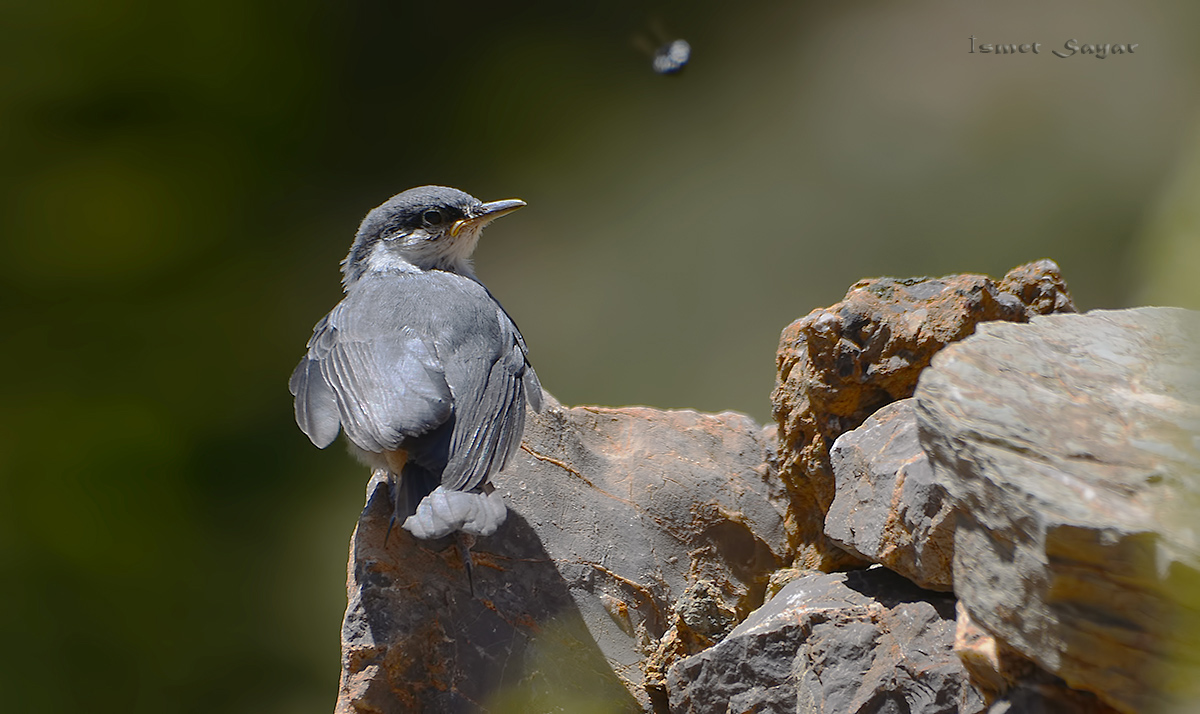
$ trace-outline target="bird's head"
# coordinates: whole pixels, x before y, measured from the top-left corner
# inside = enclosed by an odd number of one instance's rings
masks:
[[[457,189],[438,186],[425,186],[403,191],[368,213],[361,224],[349,254],[343,262],[343,284],[347,288],[365,274],[373,272],[412,272],[430,270],[444,270],[473,277],[471,258],[483,228],[491,221],[526,205],[522,200],[510,199],[485,203]]]

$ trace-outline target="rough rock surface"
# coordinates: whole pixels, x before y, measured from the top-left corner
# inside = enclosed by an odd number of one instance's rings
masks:
[[[956,606],[956,628],[954,650],[963,662],[977,687],[988,696],[995,696],[1011,689],[1039,669],[1032,661],[975,623],[962,603],[958,602]]]
[[[494,536],[479,539],[473,548],[475,597],[471,596],[455,540],[417,541],[403,531],[393,531],[385,549],[384,533],[390,513],[385,485],[374,482],[351,544],[338,712],[538,712],[642,711],[665,699],[665,672],[672,662],[712,644],[762,602],[768,576],[785,561],[784,494],[768,464],[772,443],[767,433],[746,416],[646,409],[563,408],[552,401],[545,412],[530,416],[519,458],[493,481],[509,502],[509,518]]]
[[[716,646],[673,665],[668,676],[671,711],[692,713],[761,712],[802,712],[834,714],[866,714],[874,712],[973,713],[987,709],[981,694],[969,683],[966,670],[954,652],[954,601],[951,596],[922,590],[886,569],[877,569],[833,574],[811,572],[792,581]]]
[[[972,682],[991,703],[988,714],[1118,714],[1116,710],[1107,705],[1094,694],[1069,688],[1061,679],[1041,669],[1029,659],[989,633],[974,622],[960,601],[956,607],[957,616],[954,649],[968,671]]]
[[[741,415],[559,406],[530,418],[519,458],[494,480],[511,510],[499,532],[474,544],[473,595],[455,538],[421,542],[398,529],[383,543],[390,510],[386,485],[374,481],[351,544],[339,712],[913,712],[1109,714],[1148,711],[1199,694],[1200,651],[1200,402],[1200,315],[1167,308],[1040,317],[1073,309],[1055,264],[1045,260],[1016,269],[998,284],[980,276],[859,282],[840,304],[797,321],[782,336],[774,401],[780,438]],[[887,567],[831,575],[818,571],[865,560]]]
[[[1196,664],[1200,659],[1200,537],[1195,527],[1200,484],[1200,314],[1175,309],[1145,308],[1035,318],[1030,325],[985,324],[970,338],[939,353],[921,379],[916,396],[921,437],[940,481],[946,485],[961,515],[955,537],[954,590],[976,623],[1073,687],[1090,691],[1125,713],[1160,711],[1175,698],[1195,702],[1200,695]]]
[[[931,465],[919,441],[912,398],[887,405],[868,418],[861,427],[839,436],[831,451],[831,463],[836,485],[835,496],[825,519],[825,534],[847,551],[870,561],[883,564],[924,588],[947,591],[952,589],[952,568],[955,513],[943,487],[935,478]]]
[[[799,565],[827,570],[855,561],[825,537],[822,525],[836,491],[828,451],[838,436],[861,425],[868,416],[887,403],[911,396],[919,375],[939,349],[972,333],[979,322],[997,320],[1024,322],[1035,314],[1075,311],[1056,263],[1044,260],[1015,268],[999,283],[979,274],[931,278],[863,280],[851,287],[841,304],[817,310],[789,325],[782,333],[777,358],[777,381],[771,400],[780,438],[780,474],[792,497],[787,525]]]

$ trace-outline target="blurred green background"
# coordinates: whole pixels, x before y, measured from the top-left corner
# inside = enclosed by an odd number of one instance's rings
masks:
[[[838,300],[859,277],[1004,271],[1041,256],[1059,261],[1081,309],[1153,303],[1198,307],[1200,196],[1200,3],[1101,0],[772,2],[457,3],[68,1],[0,4],[0,299],[4,320],[0,409],[0,694],[6,710],[50,712],[328,712],[336,694],[346,546],[368,475],[338,448],[318,452],[294,427],[286,381],[316,320],[340,298],[338,265],[363,214],[395,192],[427,182],[454,185],[486,200],[519,196],[531,206],[489,229],[477,254],[477,271],[522,326],[543,384],[563,402],[742,410],[766,422],[778,332],[794,318]],[[643,49],[658,33],[691,41],[694,60],[680,77],[655,76]],[[1068,40],[1140,44],[1135,55],[1060,59],[1048,53]],[[1043,42],[1040,56],[968,54],[970,34],[982,42]]]

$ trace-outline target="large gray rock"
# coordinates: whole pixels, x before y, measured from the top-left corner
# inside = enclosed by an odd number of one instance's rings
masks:
[[[862,426],[839,437],[830,452],[831,464],[836,486],[835,496],[825,519],[825,534],[849,552],[870,561],[883,564],[924,588],[947,591],[952,589],[952,568],[955,513],[943,487],[937,482],[927,456],[919,442],[912,398],[887,405],[868,418]]]
[[[665,699],[665,672],[672,662],[712,644],[762,602],[769,574],[787,559],[783,492],[768,465],[773,441],[748,417],[731,413],[714,415],[646,409],[563,408],[550,399],[546,412],[530,417],[518,459],[493,480],[510,505],[508,520],[494,536],[479,539],[473,549],[475,598],[471,596],[455,540],[417,541],[404,531],[393,531],[385,549],[384,533],[390,513],[385,486],[374,483],[351,544],[339,712],[642,711]]]
[[[695,714],[738,712],[805,712],[811,714],[858,714],[904,712],[915,714],[972,714],[987,709],[981,694],[970,684],[964,666],[953,651],[955,621],[953,596],[922,590],[890,571],[879,569],[832,574],[812,572],[792,581],[716,646],[673,665],[668,676],[671,711]]]
[[[955,537],[954,589],[975,622],[1073,687],[1089,690],[1123,712],[1157,712],[1177,698],[1193,702],[1200,692],[1195,662],[1200,661],[1200,538],[1195,524],[1200,490],[1200,315],[1177,309],[1147,308],[1034,318],[1029,325],[990,323],[979,325],[975,335],[937,354],[916,391],[921,439],[961,515]]]

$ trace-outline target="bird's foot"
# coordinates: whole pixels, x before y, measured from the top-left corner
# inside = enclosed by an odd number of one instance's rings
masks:
[[[467,578],[470,595],[473,599],[475,595],[473,577],[473,561],[470,549],[474,544],[476,540],[475,536],[460,531],[456,533],[456,540]]]
[[[392,472],[388,472],[387,479],[393,507],[391,516],[388,522],[387,528],[384,539],[384,548],[386,549],[390,535],[398,520],[397,515],[400,511],[404,497],[404,493],[401,487],[401,478]]]

